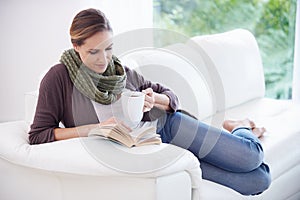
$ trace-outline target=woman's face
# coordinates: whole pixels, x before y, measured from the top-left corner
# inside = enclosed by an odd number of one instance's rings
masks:
[[[98,73],[102,74],[106,69],[109,62],[111,61],[112,57],[112,32],[108,31],[101,31],[103,32],[98,32],[92,36],[86,39],[82,45],[78,46],[79,45],[74,45],[74,49],[78,52],[83,63],[90,69],[97,73]]]

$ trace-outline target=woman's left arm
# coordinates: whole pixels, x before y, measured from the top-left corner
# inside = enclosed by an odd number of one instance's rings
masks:
[[[134,70],[130,69],[126,66],[125,69],[127,76],[126,88],[133,90],[141,91],[145,93],[146,95],[144,112],[150,111],[154,107],[160,109],[158,110],[162,110],[170,112],[174,112],[178,109],[179,103],[177,96],[170,89],[165,87],[159,83],[154,83],[148,80],[145,80],[143,76],[139,74]],[[153,109],[156,110],[158,109]]]

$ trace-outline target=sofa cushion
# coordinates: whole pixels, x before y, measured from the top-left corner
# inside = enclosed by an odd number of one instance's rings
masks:
[[[255,121],[258,126],[264,126],[267,131],[261,139],[265,154],[265,161],[270,167],[272,179],[272,183],[269,189],[259,196],[257,196],[257,199],[287,199],[296,194],[295,198],[299,197],[300,185],[298,184],[300,175],[300,131],[298,123],[300,116],[300,104],[297,104],[290,100],[279,100],[264,98],[260,98],[229,109],[224,112],[220,112],[216,118],[207,118],[204,122],[220,127],[224,118],[235,119],[240,119],[249,118]],[[211,183],[204,183],[202,189],[206,191],[200,195],[205,199],[213,199],[221,196],[225,199],[244,199],[234,194],[235,192],[221,186]],[[221,187],[219,194],[212,195],[211,191],[216,189]],[[209,198],[204,198],[206,193],[210,193]],[[284,187],[285,192],[282,192],[279,188],[283,189]],[[218,121],[213,119],[221,119]]]
[[[263,97],[265,89],[264,76],[262,62],[257,43],[252,33],[243,29],[235,29],[235,30],[224,33],[193,37],[192,41],[197,43],[205,51],[212,61],[214,66],[206,66],[209,68],[216,68],[219,76],[220,76],[223,86],[225,95],[225,108],[229,108],[259,97]],[[218,111],[224,110],[224,107],[219,107]]]

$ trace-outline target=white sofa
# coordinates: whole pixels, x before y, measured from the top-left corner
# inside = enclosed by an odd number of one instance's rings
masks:
[[[255,39],[251,33],[245,30],[239,29],[219,34],[195,37],[180,43],[171,45],[164,48],[146,48],[129,52],[120,56],[123,62],[135,68],[146,77],[154,81],[158,81],[172,88],[179,96],[182,108],[208,123],[220,127],[224,118],[233,118],[238,119],[249,118],[254,120],[257,124],[265,127],[268,131],[262,139],[263,146],[265,150],[265,162],[271,167],[272,183],[269,189],[260,195],[256,196],[243,196],[230,189],[202,179],[198,160],[189,152],[172,145],[148,146],[137,148],[129,149],[95,138],[83,138],[30,146],[28,142],[27,130],[32,119],[35,102],[37,97],[35,93],[26,93],[26,121],[9,122],[0,124],[0,160],[1,178],[0,195],[1,199],[117,199],[155,199],[159,200],[176,199],[182,200],[187,199],[256,199],[293,200],[300,199],[300,185],[298,180],[300,176],[300,128],[297,124],[300,114],[300,106],[290,100],[277,100],[265,98],[264,93],[265,89],[262,63],[258,47]]]

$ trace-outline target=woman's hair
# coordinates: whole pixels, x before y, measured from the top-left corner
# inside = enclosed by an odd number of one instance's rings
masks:
[[[92,9],[87,9],[80,12],[75,16],[71,25],[70,30],[71,42],[74,44],[79,46],[83,44],[85,39],[86,39],[94,35],[95,33],[105,31],[112,31],[109,21],[104,14],[104,13],[99,10],[90,8]]]

